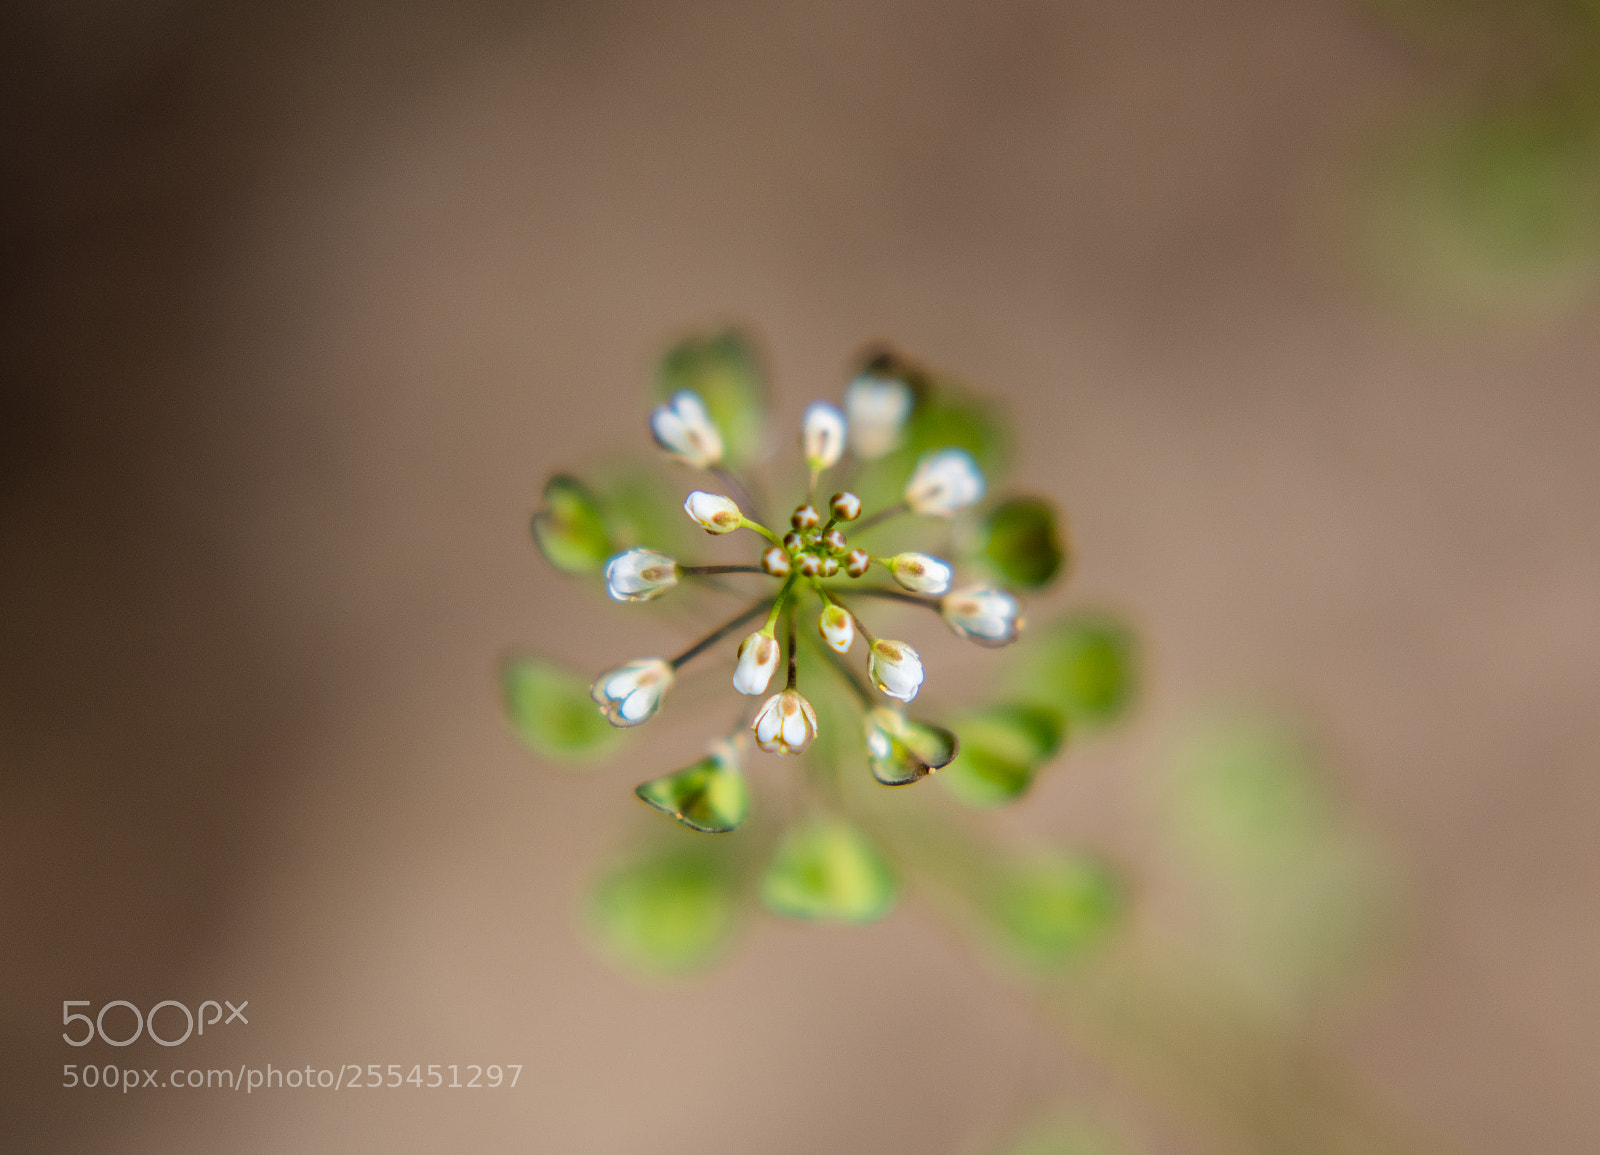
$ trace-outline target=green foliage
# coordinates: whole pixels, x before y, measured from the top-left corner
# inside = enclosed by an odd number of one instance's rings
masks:
[[[601,878],[590,893],[587,911],[589,929],[603,951],[623,968],[647,975],[675,975],[696,971],[715,959],[731,940],[738,924],[738,879],[731,856],[677,844],[625,863]]]
[[[803,919],[857,923],[872,922],[889,914],[897,896],[897,883],[891,867],[878,849],[859,830],[841,819],[820,816],[795,827],[783,838],[763,880],[761,892],[764,904],[776,913]]]
[[[1180,751],[1172,780],[1172,798],[1183,839],[1201,858],[1226,869],[1277,871],[1286,859],[1302,854],[1328,833],[1332,820],[1331,806],[1314,771],[1311,753],[1298,733],[1269,719],[1244,716],[1217,720],[1195,733]]]
[[[1102,940],[1119,921],[1124,907],[1122,890],[1115,874],[1105,865],[1088,857],[1062,852],[1038,852],[1005,864],[991,885],[986,906],[991,925],[1002,946],[1025,963],[1047,968],[1066,963]]]
[[[910,784],[948,765],[957,753],[959,743],[955,734],[941,727],[908,718],[897,711],[886,707],[879,707],[870,711],[864,720],[870,769],[875,779],[885,785],[893,786]]]
[[[729,760],[712,755],[683,770],[645,782],[636,788],[636,794],[648,804],[671,815],[690,829],[707,833],[724,833],[732,831],[744,822],[749,808],[748,786],[738,766]]]
[[[664,401],[680,390],[691,390],[700,396],[722,435],[727,459],[734,464],[745,463],[759,456],[763,446],[767,397],[766,378],[755,343],[745,334],[731,328],[707,337],[692,337],[669,349],[659,365],[655,389],[657,400]]]
[[[664,468],[635,465],[617,470],[607,475],[602,487],[612,536],[619,546],[643,545],[676,556],[692,550],[706,536],[685,515],[682,504],[685,488],[679,479],[669,478]]]
[[[1216,718],[1199,729],[1181,749],[1169,779],[1169,810],[1179,845],[1216,891],[1218,926],[1207,935],[1210,945],[1248,975],[1252,989],[1298,1002],[1345,980],[1375,945],[1382,922],[1385,870],[1365,838],[1344,820],[1310,747],[1298,731],[1268,716],[1241,714]]]
[[[1078,613],[1027,634],[1020,644],[1010,682],[1018,695],[1060,712],[1075,729],[1103,727],[1119,719],[1131,704],[1137,689],[1136,637],[1127,625],[1107,615]]]
[[[505,713],[517,736],[532,750],[547,757],[573,759],[596,758],[609,752],[620,738],[620,732],[609,724],[591,699],[589,681],[543,658],[519,655],[504,662],[501,672],[502,699]]]
[[[1591,76],[1584,84],[1507,106],[1429,117],[1405,133],[1380,170],[1369,247],[1381,268],[1404,289],[1419,290],[1454,307],[1516,307],[1561,305],[1592,289],[1600,276],[1600,102]]]
[[[1054,756],[1060,747],[1065,729],[1062,716],[1048,707],[1013,701],[970,713],[957,721],[956,730],[961,739],[960,750],[941,780],[949,793],[969,806],[995,806],[1015,800],[1027,791],[1037,771]]]
[[[906,455],[906,477],[917,460],[926,453],[947,448],[960,448],[969,451],[987,477],[992,478],[1004,468],[1011,451],[1011,432],[997,404],[941,384],[917,400],[908,424],[905,442],[897,453]]]
[[[615,550],[598,501],[593,493],[577,479],[566,475],[556,475],[548,481],[543,492],[544,507],[532,516],[531,529],[535,542],[548,561],[559,570],[568,573],[590,573],[599,571]]]
[[[1003,1148],[1004,1155],[1123,1155],[1129,1150],[1127,1146],[1110,1135],[1105,1129],[1067,1115],[1034,1121],[1021,1135]]]
[[[985,516],[982,527],[980,556],[1006,584],[1026,590],[1039,590],[1050,584],[1063,568],[1066,552],[1058,532],[1055,510],[1051,504],[1039,498],[1020,497],[1001,502]]]

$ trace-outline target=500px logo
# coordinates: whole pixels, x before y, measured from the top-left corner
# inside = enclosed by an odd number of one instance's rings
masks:
[[[170,1047],[181,1045],[193,1034],[203,1035],[206,1026],[228,1025],[236,1021],[249,1025],[243,1011],[250,1003],[246,999],[236,1006],[230,1000],[206,1000],[193,1012],[183,1003],[173,1000],[160,1001],[146,1013],[127,1000],[115,1000],[104,1004],[93,1018],[87,1013],[73,1011],[73,1007],[92,1007],[90,1000],[64,1000],[63,1005],[63,1024],[70,1027],[80,1020],[84,1025],[82,1036],[74,1038],[71,1032],[63,1032],[63,1040],[73,1047],[86,1046],[97,1037],[105,1044],[115,1047],[128,1046],[144,1034],[160,1045]],[[107,1033],[105,1018],[114,1008],[126,1008],[134,1017],[133,1030],[124,1037],[119,1038]],[[186,1023],[183,1034],[175,1038],[165,1037],[156,1029],[156,1014],[166,1008],[171,1008],[163,1020],[169,1033],[175,1030],[175,1016],[181,1013]],[[113,1022],[113,1032],[120,1033],[119,1025]],[[209,1007],[214,1012],[209,1019],[205,1016]],[[229,1013],[223,1018],[224,1005]]]

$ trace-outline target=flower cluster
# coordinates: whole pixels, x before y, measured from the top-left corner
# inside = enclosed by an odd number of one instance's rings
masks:
[[[761,751],[782,756],[802,754],[818,733],[817,711],[799,689],[798,621],[808,600],[814,607],[819,652],[862,700],[868,757],[880,781],[902,785],[948,764],[955,754],[955,737],[919,742],[914,735],[938,729],[905,719],[899,707],[917,698],[926,672],[919,651],[904,641],[875,636],[853,607],[858,597],[886,598],[934,609],[954,633],[985,646],[1001,646],[1015,640],[1024,622],[1015,596],[991,584],[954,585],[955,567],[936,556],[912,551],[880,556],[851,543],[850,535],[902,515],[951,518],[975,505],[985,495],[985,477],[970,452],[945,447],[920,456],[898,500],[864,516],[862,499],[845,489],[819,504],[815,496],[822,477],[852,453],[859,464],[882,456],[899,446],[913,400],[910,386],[898,379],[862,373],[847,388],[843,408],[821,400],[805,409],[798,441],[809,479],[808,497],[792,509],[786,527],[773,528],[759,520],[745,489],[724,463],[724,438],[701,396],[681,389],[653,411],[649,425],[657,443],[679,463],[708,473],[719,485],[690,492],[683,504],[684,515],[710,535],[748,532],[761,543],[748,565],[694,565],[649,548],[631,548],[610,558],[605,567],[606,590],[619,602],[642,602],[670,593],[684,578],[736,573],[761,574],[777,582],[776,590],[678,656],[637,658],[596,677],[590,693],[611,725],[640,726],[659,710],[683,665],[749,623],[764,621],[738,641],[732,683],[739,695],[766,696],[748,720],[748,732]],[[846,660],[859,636],[864,648],[865,683]],[[781,664],[787,666],[784,686],[768,695]],[[864,582],[876,567],[889,578],[889,584]],[[737,771],[726,743],[718,765]]]
[[[1022,644],[986,666],[976,694],[950,693],[949,729],[918,716],[929,680],[945,692],[939,663],[925,663],[915,622],[868,611],[935,614],[957,637],[988,648],[1017,642],[1024,623],[1016,591],[1043,592],[1069,569],[1070,545],[1054,501],[1020,492],[990,496],[986,471],[998,470],[1012,441],[1002,407],[891,350],[869,350],[839,397],[807,405],[791,439],[790,498],[773,517],[774,477],[749,474],[768,448],[767,378],[753,342],[734,329],[673,344],[659,361],[648,426],[667,468],[620,459],[605,467],[595,488],[564,472],[548,478],[530,530],[545,560],[564,573],[602,578],[609,597],[640,612],[701,595],[747,598],[742,608],[676,654],[633,657],[594,677],[534,652],[507,656],[501,682],[507,717],[518,737],[542,756],[579,761],[601,758],[662,710],[691,662],[720,655],[732,685],[730,717],[698,761],[640,782],[635,795],[691,832],[724,833],[745,827],[754,791],[744,765],[756,750],[799,762],[792,805],[774,821],[751,823],[737,840],[679,837],[672,823],[653,823],[589,894],[589,928],[607,953],[631,969],[676,974],[714,958],[751,898],[783,917],[842,922],[882,919],[895,906],[903,875],[921,873],[930,885],[951,885],[999,935],[1025,938],[1019,949],[1055,959],[1088,941],[1079,921],[1103,927],[1118,909],[1107,873],[1089,859],[1013,853],[968,830],[957,837],[915,804],[888,806],[875,785],[905,786],[937,773],[945,794],[961,805],[986,809],[1020,800],[1075,731],[1092,732],[1121,715],[1133,696],[1133,635],[1111,614],[1076,611],[1037,624]],[[986,864],[970,873],[945,870],[945,847]],[[1060,912],[1075,928],[1067,934],[1053,914],[1038,925],[1023,911]],[[719,551],[716,557],[691,557],[695,540]],[[693,470],[687,485],[665,478]]]

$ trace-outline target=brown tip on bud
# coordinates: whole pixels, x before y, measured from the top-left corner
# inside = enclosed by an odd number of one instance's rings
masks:
[[[836,553],[843,552],[847,544],[847,540],[843,532],[835,526],[822,535],[821,544],[830,551]]]
[[[791,553],[797,553],[803,547],[804,543],[800,534],[796,532],[790,532],[784,536],[783,541],[784,548]]]
[[[823,559],[814,554],[807,553],[799,556],[796,560],[796,567],[802,575],[810,577],[818,576],[823,571]]]
[[[866,550],[858,548],[850,551],[845,560],[845,571],[851,578],[858,578],[866,574],[871,564],[870,556]]]
[[[789,574],[791,567],[789,556],[783,549],[773,546],[764,551],[761,558],[762,568],[770,575],[776,577],[783,577]]]
[[[822,576],[827,577],[834,577],[838,572],[840,567],[836,558],[832,557],[827,557],[822,560]]]
[[[815,528],[821,521],[820,514],[811,504],[805,504],[796,508],[791,517],[791,524],[795,530],[802,531]]]
[[[861,501],[855,494],[847,492],[841,492],[833,495],[830,504],[830,511],[833,517],[841,521],[854,521],[861,515]]]

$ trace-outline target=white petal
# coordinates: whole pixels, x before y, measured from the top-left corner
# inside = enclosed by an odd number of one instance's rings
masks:
[[[629,694],[623,701],[617,713],[624,719],[631,722],[642,721],[651,714],[659,700],[659,696],[652,687],[642,687]]]
[[[914,512],[934,516],[950,516],[974,504],[982,497],[985,486],[983,475],[972,456],[966,450],[951,448],[928,454],[922,458],[907,485],[904,496]]]
[[[765,691],[777,666],[778,647],[775,642],[758,632],[750,636],[740,647],[741,654],[733,679],[734,686],[738,692],[749,695],[756,695]]]
[[[876,458],[892,450],[898,443],[901,429],[910,411],[912,399],[910,388],[902,381],[863,374],[853,381],[846,391],[846,408],[848,416],[848,440],[854,452],[864,459]]]
[[[781,720],[776,709],[777,697],[776,695],[765,704],[755,720],[755,733],[758,740],[763,746],[769,745],[779,732],[781,725]]]
[[[737,503],[722,495],[697,490],[690,493],[684,502],[684,508],[689,517],[709,532],[716,534],[727,533],[736,529],[742,517]]]
[[[825,402],[815,402],[806,409],[802,424],[802,453],[808,465],[815,469],[829,468],[838,461],[843,452],[846,436],[845,416],[836,408]]]
[[[651,415],[651,429],[661,446],[689,464],[702,468],[714,464],[721,459],[723,451],[721,436],[699,396],[691,391],[683,390],[675,394],[667,404],[657,407]]]
[[[612,701],[620,701],[634,691],[638,684],[641,675],[637,669],[631,665],[622,667],[612,675],[605,684],[604,691],[606,697]]]
[[[789,715],[784,721],[782,729],[785,743],[791,747],[798,748],[802,747],[807,742],[807,724],[803,712],[796,708],[793,714]]]
[[[896,581],[904,588],[917,593],[935,595],[943,594],[949,588],[952,572],[951,567],[940,559],[923,553],[908,552],[897,555],[891,562],[891,572]]]
[[[659,442],[672,452],[683,453],[688,444],[688,430],[684,423],[670,408],[662,407],[654,411],[652,418],[652,430]]]

